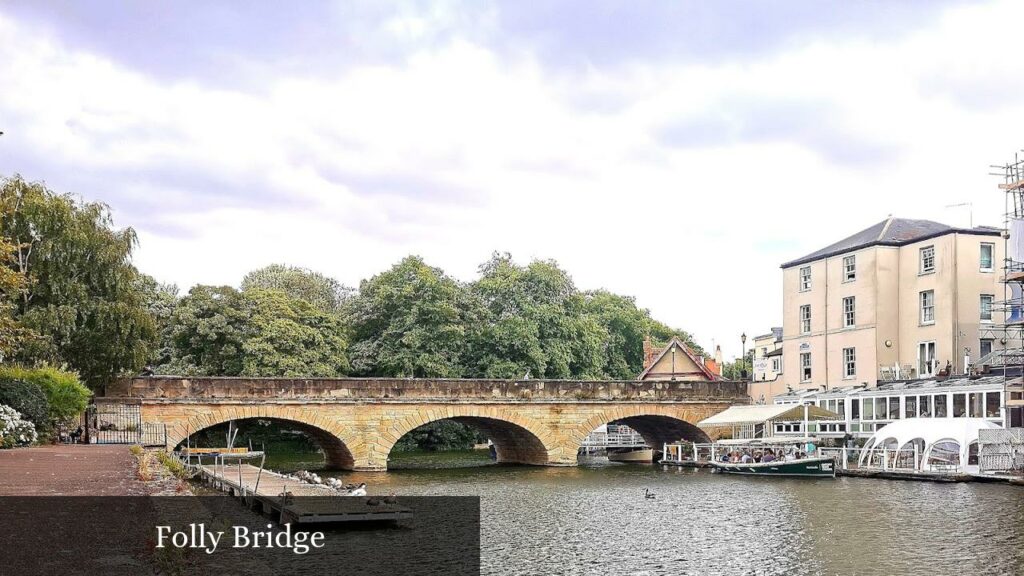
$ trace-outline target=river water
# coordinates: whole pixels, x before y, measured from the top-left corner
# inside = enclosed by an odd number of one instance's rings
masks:
[[[945,484],[851,478],[803,479],[737,477],[657,465],[616,464],[562,468],[486,465],[486,453],[469,452],[435,455],[396,455],[393,464],[406,468],[382,473],[336,473],[347,482],[368,482],[370,494],[429,495],[476,495],[481,497],[481,538],[483,573],[491,575],[547,574],[781,574],[916,574],[933,576],[947,574],[1024,574],[1024,488],[990,484]],[[654,500],[644,498],[645,488],[657,494]]]

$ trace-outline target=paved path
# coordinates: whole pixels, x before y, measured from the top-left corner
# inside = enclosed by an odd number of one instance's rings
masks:
[[[14,496],[31,495],[144,495],[148,493],[145,484],[135,478],[136,461],[126,445],[54,445],[19,449],[0,450],[0,495]]]

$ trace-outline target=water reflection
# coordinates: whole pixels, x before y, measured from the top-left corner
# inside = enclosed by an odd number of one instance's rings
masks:
[[[1024,574],[1024,488],[983,484],[940,484],[847,478],[831,480],[734,477],[660,466],[614,464],[595,467],[545,468],[497,465],[443,469],[398,469],[385,473],[337,473],[348,482],[368,481],[372,494],[445,495],[481,495],[483,573],[487,574],[929,574]],[[445,454],[445,465],[487,463],[476,454]],[[429,465],[429,458],[411,456],[407,465]],[[642,497],[646,487],[658,495],[654,501]]]

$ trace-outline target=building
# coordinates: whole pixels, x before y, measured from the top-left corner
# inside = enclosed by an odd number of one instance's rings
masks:
[[[992,227],[958,228],[931,221],[890,217],[849,237],[783,265],[783,357],[788,361],[772,396],[784,390],[828,390],[839,387],[873,386],[880,381],[923,379],[964,373],[972,360],[1002,347],[993,313],[996,294],[1003,294],[998,272],[1005,253],[1000,230]]]
[[[752,379],[749,389],[750,396],[755,403],[765,403],[770,401],[772,397],[784,390],[780,380],[783,370],[783,327],[773,327],[769,333],[753,337],[753,370]]]
[[[848,434],[856,438],[868,438],[878,429],[894,421],[912,418],[983,418],[1001,427],[1007,426],[1006,397],[1002,375],[979,376],[883,382],[873,387],[862,385],[848,385],[835,387],[828,390],[795,389],[775,397],[774,404],[812,404],[842,415],[845,419],[834,422],[811,423],[809,432],[811,436],[840,438]],[[775,435],[803,435],[802,421],[775,422]]]
[[[644,368],[637,380],[715,380],[721,378],[721,364],[715,361],[696,354],[681,340],[677,337],[673,337],[664,347],[655,347],[648,336],[643,342],[644,358]]]

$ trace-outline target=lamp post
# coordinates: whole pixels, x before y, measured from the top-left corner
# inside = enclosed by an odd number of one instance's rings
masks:
[[[745,381],[747,377],[745,366],[745,343],[747,338],[745,332],[741,334],[742,351],[741,360],[741,376]]]

